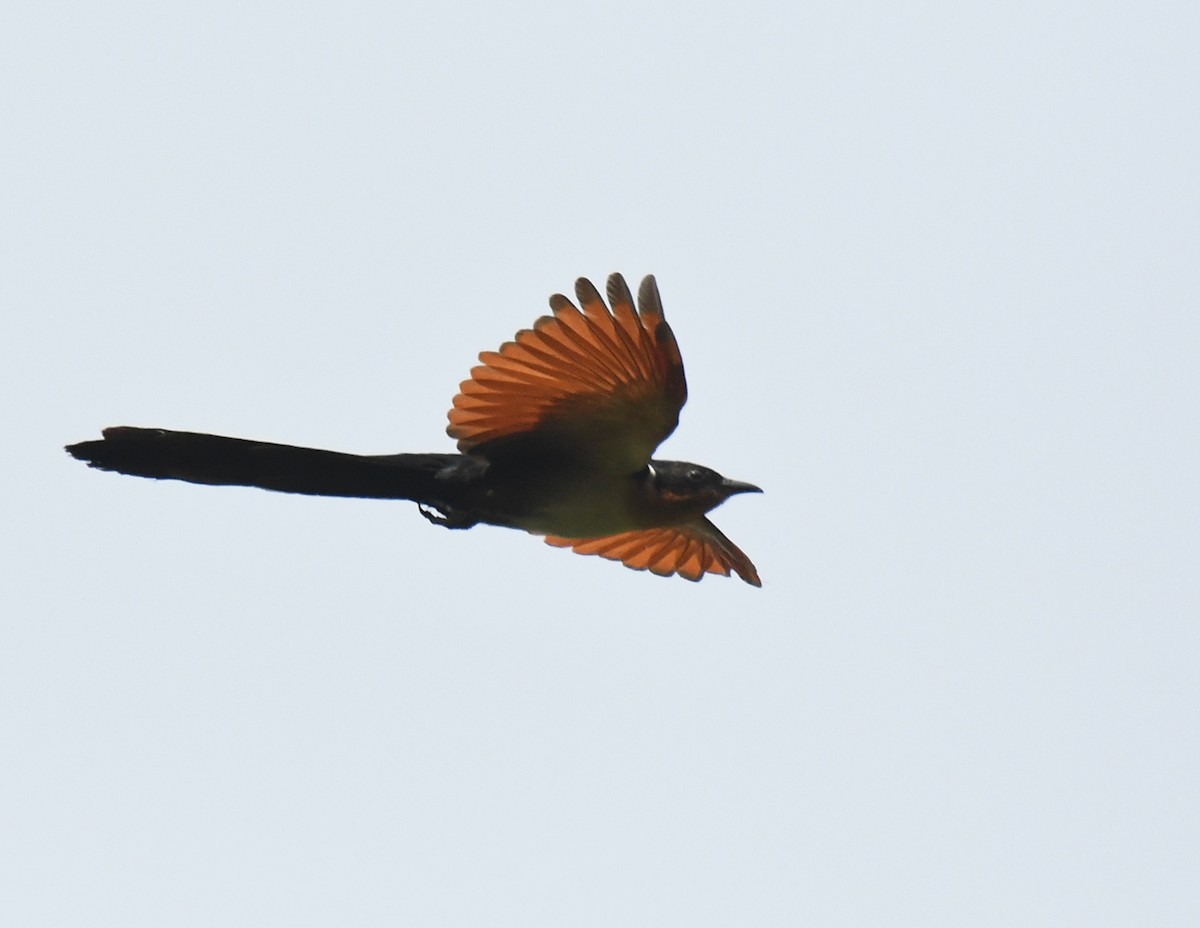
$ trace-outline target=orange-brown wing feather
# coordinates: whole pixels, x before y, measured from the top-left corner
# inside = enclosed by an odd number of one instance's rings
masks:
[[[691,581],[698,581],[707,573],[729,576],[731,570],[747,583],[757,587],[762,585],[756,570],[749,558],[708,519],[703,517],[697,520],[679,525],[638,530],[595,539],[575,539],[547,535],[544,540],[550,545],[570,548],[579,554],[592,554],[621,562],[632,569],[647,570],[661,576],[679,575]]]
[[[614,273],[607,281],[608,306],[590,281],[580,278],[575,286],[579,307],[559,293],[550,298],[551,316],[545,316],[495,352],[484,352],[454,399],[447,430],[463,453],[488,454],[488,444],[535,432],[539,441],[599,469],[631,474],[644,467],[656,447],[674,430],[686,398],[686,384],[680,352],[663,312],[654,277],[645,277],[639,289],[637,309],[624,278]]]

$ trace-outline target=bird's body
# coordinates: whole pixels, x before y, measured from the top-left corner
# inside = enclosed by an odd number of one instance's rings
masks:
[[[553,312],[495,352],[486,352],[455,398],[448,430],[458,441],[459,453],[357,455],[196,433],[128,427],[105,428],[103,439],[69,446],[66,450],[94,467],[138,476],[214,485],[242,485],[300,494],[415,500],[429,520],[454,529],[484,523],[545,535],[548,543],[623,561],[627,566],[698,580],[706,573],[737,574],[751,584],[760,585],[753,563],[703,515],[731,495],[759,488],[725,479],[710,469],[684,462],[651,460],[650,453],[674,428],[686,396],[682,362],[650,276],[641,284],[637,310],[621,275],[611,275],[607,286],[611,312],[587,280],[575,285],[582,311],[560,294],[550,299]]]

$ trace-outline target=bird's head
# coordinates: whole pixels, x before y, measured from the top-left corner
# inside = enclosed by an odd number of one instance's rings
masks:
[[[721,504],[732,495],[749,492],[758,493],[763,491],[755,485],[726,478],[709,468],[687,462],[651,461],[647,471],[646,489],[649,500],[660,512],[665,509],[684,517],[706,513]]]

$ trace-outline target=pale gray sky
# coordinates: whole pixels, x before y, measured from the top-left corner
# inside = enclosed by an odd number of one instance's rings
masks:
[[[448,4],[119,3],[10,3],[0,15],[2,353],[5,617],[0,626],[0,923],[17,926],[960,926],[1179,925],[1200,923],[1200,489],[1200,128],[1200,9],[1194,3]],[[614,271],[656,274],[687,365],[692,398],[662,456],[696,460],[767,490],[718,509],[715,520],[757,563],[765,584],[667,581],[501,530],[439,531],[407,504],[327,500],[144,481],[89,471],[59,450],[115,424],[173,427],[364,452],[449,450],[444,413],[475,358],[543,314],[547,294]]]

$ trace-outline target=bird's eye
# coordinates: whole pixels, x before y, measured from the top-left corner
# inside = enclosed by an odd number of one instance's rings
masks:
[[[694,483],[699,483],[703,478],[703,472],[697,468],[693,468],[688,471],[687,476],[690,481]]]

